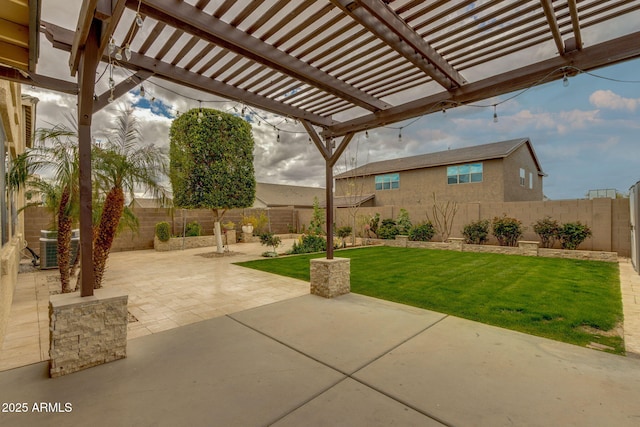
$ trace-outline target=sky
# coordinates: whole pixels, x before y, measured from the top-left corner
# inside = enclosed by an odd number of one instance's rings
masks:
[[[369,131],[368,136],[357,134],[336,167],[337,174],[356,162],[358,166],[371,162],[526,137],[530,139],[546,176],[544,180],[544,195],[552,200],[584,198],[589,189],[615,189],[625,194],[633,184],[640,180],[640,60],[634,60],[570,77],[568,87],[561,81],[551,82],[522,91],[451,109]],[[252,125],[255,143],[255,168],[257,181],[281,184],[323,186],[325,181],[324,160],[300,124],[259,110],[245,110],[245,117]],[[145,98],[137,87],[94,116],[93,129],[96,139],[103,138],[118,110],[134,104],[145,142],[167,147],[170,122],[178,112],[201,106],[241,114],[242,105],[171,84],[159,79],[152,79],[144,83]],[[60,123],[68,123],[65,114],[76,112],[76,97],[23,85],[23,92],[39,98],[36,127],[48,127]],[[66,53],[53,49],[48,41],[42,37],[38,73],[71,80],[68,70]],[[43,2],[42,19],[70,28],[75,26],[78,13],[69,13],[69,8],[79,11],[79,0],[48,0]],[[497,123],[492,119],[496,103]]]

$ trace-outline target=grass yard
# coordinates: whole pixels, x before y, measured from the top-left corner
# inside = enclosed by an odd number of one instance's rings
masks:
[[[624,354],[623,338],[615,331],[622,321],[622,308],[618,268],[616,263],[507,255],[388,247],[370,247],[336,252],[336,257],[347,257],[351,259],[351,288],[352,292],[444,313],[493,325],[583,346],[593,342],[612,347],[614,353]],[[323,257],[323,253],[244,262],[238,265],[309,281],[309,259]]]

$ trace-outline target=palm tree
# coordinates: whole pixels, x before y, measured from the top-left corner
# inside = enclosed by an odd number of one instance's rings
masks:
[[[166,157],[160,149],[152,144],[143,145],[138,123],[134,117],[132,108],[125,108],[115,120],[113,133],[109,137],[104,147],[96,147],[94,154],[94,178],[96,183],[104,196],[100,218],[94,234],[94,245],[93,260],[95,280],[95,288],[101,287],[107,259],[114,239],[125,210],[125,191],[132,197],[135,190],[143,190],[151,192],[156,197],[165,197],[165,190],[160,184],[160,179],[166,172]]]
[[[57,231],[57,251],[58,267],[60,274],[62,292],[70,292],[74,290],[69,286],[70,280],[71,239],[73,226],[78,220],[79,196],[79,179],[77,137],[77,132],[64,125],[57,125],[51,128],[41,128],[36,131],[36,140],[39,144],[16,158],[9,173],[9,185],[18,188],[25,184],[40,191],[44,198],[44,206],[53,213],[54,227]],[[41,172],[52,176],[51,182],[34,176],[34,174]],[[33,206],[32,202],[26,206]]]

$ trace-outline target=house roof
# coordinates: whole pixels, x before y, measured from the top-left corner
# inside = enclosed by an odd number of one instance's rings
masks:
[[[312,206],[316,197],[320,200],[324,200],[325,194],[325,188],[309,187],[264,183],[256,183],[256,200],[269,207],[290,206]]]
[[[3,6],[0,10],[0,45],[0,63],[24,72],[35,71],[38,57],[39,41],[40,13],[41,4],[40,0],[13,0],[8,2],[3,2]]]
[[[335,209],[336,208],[355,207],[359,206],[368,201],[374,199],[375,194],[363,194],[365,195],[343,196],[334,196],[333,200]],[[322,208],[326,208],[326,201],[322,200],[319,205]]]
[[[539,174],[544,174],[529,138],[522,138],[504,141],[425,154],[409,157],[386,160],[370,163],[340,174],[334,178],[338,179],[359,176],[364,176],[440,166],[504,158],[511,154],[523,145],[527,146],[534,160]]]

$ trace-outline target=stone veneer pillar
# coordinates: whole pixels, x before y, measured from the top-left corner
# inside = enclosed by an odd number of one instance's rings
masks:
[[[119,291],[111,289],[96,289],[93,296],[85,297],[80,297],[78,293],[70,293],[51,296],[49,304],[50,334],[50,377],[57,377],[98,365],[126,357],[127,326],[128,320],[127,304],[128,296],[123,294]]]
[[[350,259],[346,258],[338,258],[330,259],[323,258],[319,259],[312,259],[310,266],[311,294],[318,295],[327,298],[333,298],[350,292]]]
[[[518,246],[521,251],[522,255],[527,256],[538,256],[538,252],[539,242],[535,241],[518,241]]]

